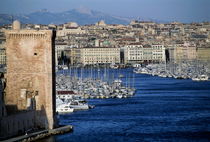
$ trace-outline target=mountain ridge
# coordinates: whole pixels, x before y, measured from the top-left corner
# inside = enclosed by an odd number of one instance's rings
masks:
[[[103,20],[108,24],[123,24],[125,25],[129,23],[130,21],[131,20],[127,18],[123,18],[115,16],[114,16],[97,11],[84,9],[73,9],[63,12],[59,12],[55,13],[48,11],[45,8],[44,10],[40,10],[29,14],[18,14],[14,15],[8,14],[0,14],[0,25],[11,24],[12,21],[14,20],[18,20],[22,23],[27,24],[46,24],[44,25],[53,24],[61,24],[69,22],[76,22],[80,25],[94,24],[95,23],[101,20]]]

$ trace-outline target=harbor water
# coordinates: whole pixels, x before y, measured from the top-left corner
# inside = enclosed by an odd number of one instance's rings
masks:
[[[189,79],[185,80],[181,80],[170,78],[162,78],[155,76],[140,74],[133,75],[132,69],[121,69],[120,73],[124,75],[123,81],[131,81],[134,76],[135,80],[134,85],[136,89],[136,95],[130,98],[122,99],[92,99],[88,100],[89,104],[95,105],[95,108],[87,111],[80,111],[69,114],[61,115],[59,117],[60,125],[67,125],[69,124],[74,126],[74,132],[62,135],[53,136],[43,140],[43,141],[68,142],[123,142],[158,141],[175,141],[173,142],[182,141],[210,141],[210,82],[196,82]],[[126,76],[132,78],[127,80]]]

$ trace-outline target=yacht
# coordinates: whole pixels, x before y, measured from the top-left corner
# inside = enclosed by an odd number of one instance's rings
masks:
[[[207,75],[201,75],[200,78],[201,81],[208,81],[208,79],[209,79]]]
[[[122,94],[117,94],[117,96],[116,97],[120,99],[124,97],[123,96]]]
[[[112,63],[111,65],[110,63],[110,68],[114,69],[118,69],[119,66],[116,64]]]
[[[81,102],[77,100],[73,100],[69,102],[68,105],[73,108],[75,109],[73,110],[86,110],[90,108],[90,106],[88,104]]]
[[[61,104],[60,106],[59,104],[56,108],[56,112],[61,113],[72,113],[74,110],[74,108],[73,108],[67,104]]]
[[[195,81],[199,81],[201,80],[197,77],[193,77],[192,80]]]
[[[199,75],[201,76],[193,77],[192,80],[195,81],[208,81],[208,76],[206,75]]]
[[[119,78],[123,78],[125,76],[123,74],[119,74]]]

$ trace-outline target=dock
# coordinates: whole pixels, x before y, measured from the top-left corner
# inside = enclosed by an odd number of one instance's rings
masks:
[[[50,130],[44,130],[32,133],[29,133],[29,134],[16,137],[12,138],[2,141],[3,142],[30,142],[45,138],[49,136],[54,135],[66,133],[73,131],[73,126],[69,125],[60,127]]]

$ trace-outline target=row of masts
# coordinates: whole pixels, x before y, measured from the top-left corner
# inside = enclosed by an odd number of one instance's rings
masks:
[[[118,79],[122,79],[125,86],[126,87],[134,88],[135,80],[135,74],[131,73],[133,72],[127,73],[128,72],[124,72],[123,73],[124,69],[112,69],[108,67],[104,67],[96,66],[97,67],[92,66],[84,67],[72,66],[67,69],[63,69],[58,71],[57,74],[62,74],[64,75],[73,77],[73,78],[82,80],[87,78],[92,79],[99,80],[109,83],[107,84],[111,84],[114,80]]]
[[[135,77],[131,70],[130,69],[130,74],[127,69],[111,69],[107,67],[101,67],[97,66],[95,67],[91,66],[87,67],[79,67],[75,66],[77,67],[70,67],[69,69],[61,70],[57,72],[56,83],[56,89],[59,90],[70,90],[74,92],[78,95],[85,99],[90,98],[125,98],[133,96],[135,92],[134,85],[134,81]]]

